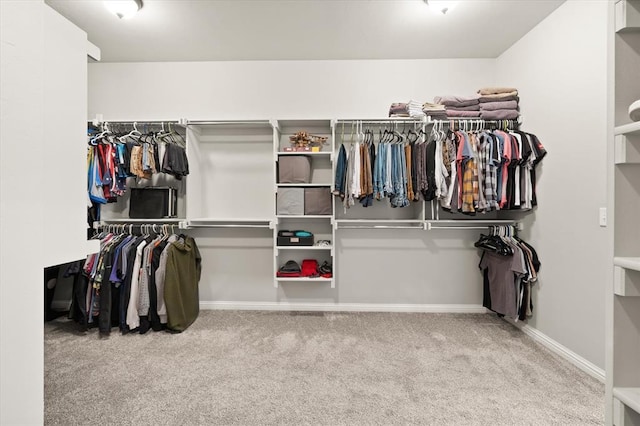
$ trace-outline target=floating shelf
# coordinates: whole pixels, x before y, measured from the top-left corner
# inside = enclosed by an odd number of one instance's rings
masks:
[[[630,408],[636,412],[636,413],[640,413],[640,387],[613,387],[613,396],[623,403],[626,406]]]
[[[614,265],[623,268],[636,271],[640,271],[640,257],[614,257]]]

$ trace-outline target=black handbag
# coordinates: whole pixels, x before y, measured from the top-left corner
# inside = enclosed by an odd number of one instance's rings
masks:
[[[131,188],[131,194],[129,212],[129,217],[139,219],[155,219],[177,217],[177,192],[175,188],[163,187],[147,187],[145,188]]]

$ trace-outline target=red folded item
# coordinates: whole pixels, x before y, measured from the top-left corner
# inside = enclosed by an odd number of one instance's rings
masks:
[[[277,271],[276,276],[279,277],[300,277],[302,276],[300,272],[283,272]]]
[[[318,271],[318,264],[317,260],[313,259],[306,259],[302,261],[301,270],[301,274],[304,278],[305,277],[317,276],[318,274],[317,269]]]

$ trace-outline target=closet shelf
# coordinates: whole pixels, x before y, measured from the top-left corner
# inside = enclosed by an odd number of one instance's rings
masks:
[[[627,269],[636,271],[640,271],[640,257],[614,257],[614,265]]]
[[[640,414],[640,387],[613,387],[613,396],[619,400],[627,406],[636,412]]]
[[[331,219],[333,215],[277,215],[276,217],[280,219]]]
[[[277,187],[331,187],[331,183],[279,183],[278,182]]]
[[[327,151],[313,152],[306,151],[290,152],[285,152],[281,151],[276,154],[280,156],[301,155],[323,156],[331,156],[332,152]]]
[[[423,223],[423,219],[337,219],[335,222],[339,224],[343,223],[344,224],[374,224],[379,223],[383,224],[392,223]]]
[[[628,135],[626,136],[633,135],[640,136],[640,121],[636,122],[635,122],[615,127],[614,132],[615,135]]]
[[[226,228],[224,227],[233,228],[272,228],[273,224],[272,219],[262,218],[197,218],[195,219],[190,219],[185,222],[185,226],[188,228],[196,228],[200,227],[205,228]]]
[[[333,246],[276,246],[276,249],[281,250],[331,250]]]
[[[152,218],[142,219],[122,218],[114,219],[103,219],[95,223],[100,225],[117,224],[126,224],[133,223],[131,224],[142,223],[147,223],[151,224],[156,223],[177,223],[175,224],[186,220],[183,218]]]
[[[297,277],[293,278],[289,277],[276,277],[276,280],[280,282],[324,282],[331,283],[333,280],[333,278],[324,278],[320,277],[316,278],[302,277]]]

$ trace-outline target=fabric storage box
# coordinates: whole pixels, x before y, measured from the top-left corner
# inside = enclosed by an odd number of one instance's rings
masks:
[[[277,241],[277,246],[313,246],[314,242],[314,238],[313,234],[307,231],[287,231],[283,230],[278,232]]]
[[[289,155],[285,156],[279,156],[278,163],[278,183],[310,183],[311,173],[311,160],[309,156],[301,155]]]
[[[165,187],[147,187],[145,188],[131,188],[131,195],[129,209],[129,217],[140,219],[156,219],[168,217],[176,217],[177,213],[177,192],[175,188]]]
[[[332,198],[330,188],[326,187],[321,188],[304,188],[304,215],[332,215]]]
[[[305,194],[303,188],[278,188],[276,200],[277,211],[277,215],[304,215],[304,204]]]

